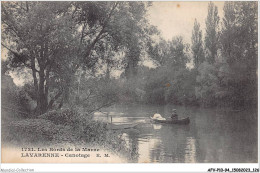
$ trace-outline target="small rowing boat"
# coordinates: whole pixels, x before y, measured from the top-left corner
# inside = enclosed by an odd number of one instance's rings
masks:
[[[181,119],[176,120],[168,119],[164,120],[152,119],[152,118],[151,116],[152,121],[156,123],[172,124],[174,124],[185,125],[190,123],[190,121],[189,117]]]
[[[138,124],[136,123],[134,124],[117,124],[119,125],[113,124],[107,124],[107,129],[112,130],[117,130],[128,129],[136,127]]]

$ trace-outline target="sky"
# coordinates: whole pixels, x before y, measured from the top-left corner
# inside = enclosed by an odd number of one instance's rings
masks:
[[[204,38],[205,28],[205,21],[207,16],[208,10],[208,3],[210,3],[206,1],[200,2],[183,2],[177,1],[173,2],[162,2],[155,1],[151,7],[149,7],[148,14],[148,18],[151,24],[157,26],[161,33],[162,37],[167,40],[171,40],[175,36],[183,36],[185,42],[190,44],[191,40],[191,36],[195,18],[200,23]],[[214,3],[218,8],[220,18],[224,17],[223,16],[223,10],[224,2],[220,1],[214,2]]]

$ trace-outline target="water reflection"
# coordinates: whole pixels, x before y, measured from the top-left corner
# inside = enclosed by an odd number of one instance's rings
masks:
[[[138,160],[138,162],[145,163],[151,163],[149,162],[155,163],[160,161],[160,157],[162,154],[162,150],[161,145],[162,147],[162,141],[159,139],[153,138],[151,138],[147,140],[139,140],[139,152],[140,156]]]
[[[187,137],[186,139],[187,141],[185,149],[185,162],[188,163],[195,163],[196,161],[196,147],[195,145],[196,139],[195,139],[192,137]]]
[[[134,129],[126,130],[124,132],[124,138],[126,139],[128,147],[131,148],[131,154],[133,158],[131,162],[152,163],[158,162],[163,163],[173,163],[177,162],[182,163],[202,163],[207,162],[214,163],[221,162],[225,163],[242,162],[257,162],[257,120],[256,112],[234,112],[211,109],[204,109],[191,107],[171,106],[173,105],[161,106],[127,105],[120,105],[102,110],[106,113],[96,113],[93,119],[109,123],[112,115],[114,124],[137,123],[142,123]],[[177,108],[180,119],[190,116],[191,122],[189,125],[172,125],[152,124],[148,118],[154,113],[157,112],[165,117],[169,117],[172,107]]]
[[[162,125],[160,124],[153,124],[153,128],[156,130],[158,130],[162,128]]]

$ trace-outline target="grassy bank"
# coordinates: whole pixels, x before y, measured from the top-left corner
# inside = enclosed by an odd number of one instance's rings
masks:
[[[93,121],[91,117],[80,113],[76,110],[68,109],[56,111],[51,111],[47,113],[43,114],[36,118],[17,119],[13,118],[8,120],[9,121],[2,122],[2,143],[3,145],[7,144],[9,146],[11,145],[19,147],[26,146],[60,146],[65,144],[75,146],[93,146],[110,152],[121,157],[127,158],[127,160],[131,162],[135,158],[137,157],[138,153],[133,154],[130,147],[128,147],[125,140],[123,139],[121,131],[115,131],[107,129],[107,124],[101,122]]]

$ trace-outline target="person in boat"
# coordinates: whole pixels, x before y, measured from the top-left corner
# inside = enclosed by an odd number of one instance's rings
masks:
[[[178,120],[178,116],[177,111],[176,109],[172,109],[172,113],[171,118],[173,120]]]

